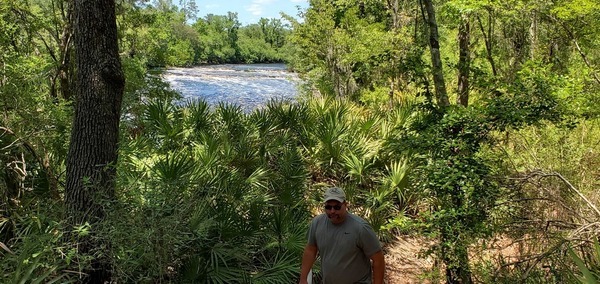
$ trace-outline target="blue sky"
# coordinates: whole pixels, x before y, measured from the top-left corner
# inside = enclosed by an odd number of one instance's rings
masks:
[[[198,12],[197,16],[202,19],[206,14],[226,15],[228,11],[238,13],[238,20],[244,25],[253,23],[257,23],[260,18],[280,18],[279,13],[282,11],[298,19],[296,6],[299,6],[303,9],[307,9],[309,0],[195,0],[198,8]]]

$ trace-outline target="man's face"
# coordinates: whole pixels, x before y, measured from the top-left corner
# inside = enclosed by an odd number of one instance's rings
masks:
[[[345,218],[346,218],[347,210],[346,202],[340,202],[335,200],[331,200],[326,202],[325,203],[324,208],[325,212],[330,220],[333,224],[339,224],[343,222],[344,222]]]

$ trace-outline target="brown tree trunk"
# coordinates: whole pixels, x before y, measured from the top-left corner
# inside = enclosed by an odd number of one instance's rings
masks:
[[[72,67],[71,63],[72,53],[72,10],[71,5],[67,8],[66,17],[66,24],[62,32],[60,46],[60,60],[57,73],[58,72],[57,76],[60,82],[60,89],[62,98],[66,100],[71,100],[72,89],[71,84],[71,71]]]
[[[492,15],[492,11],[488,11],[488,27],[487,32],[483,25],[481,18],[477,15],[477,20],[481,31],[484,37],[485,44],[486,48],[486,57],[491,67],[493,76],[497,78],[497,70],[495,62],[493,56],[492,48],[493,48],[492,44],[493,28]]]
[[[530,29],[529,27],[530,47],[530,59],[533,60],[536,58],[537,51],[538,47],[538,16],[536,10],[532,11]]]
[[[472,284],[473,282],[471,275],[468,264],[469,260],[467,249],[463,247],[455,248],[445,252],[446,256],[444,260],[446,264],[446,283],[451,284]],[[461,265],[447,265],[450,263],[457,263],[457,261]],[[449,260],[452,258],[456,258],[456,260]]]
[[[400,26],[399,21],[400,16],[399,11],[399,5],[398,0],[387,0],[387,7],[392,19],[392,28],[393,30],[397,30]]]
[[[457,104],[467,107],[469,102],[469,92],[470,86],[469,84],[470,68],[470,20],[468,15],[462,15],[458,33],[459,49],[458,76],[458,91]]]
[[[118,51],[117,32],[115,9],[115,0],[74,0],[73,15],[74,38],[77,73],[75,115],[67,161],[66,206],[70,225],[75,226],[87,223],[91,224],[92,233],[87,237],[73,236],[79,243],[80,253],[91,253],[99,249],[100,238],[93,230],[96,224],[104,218],[107,201],[114,201],[114,193],[119,131],[120,111],[125,82]],[[91,269],[84,272],[88,275],[84,282],[91,283],[103,283],[110,280],[110,265],[102,258],[93,260]]]
[[[51,3],[53,7],[57,6],[60,11],[62,21],[57,20],[52,24],[57,28],[52,33],[58,47],[58,54],[56,54],[53,45],[48,44],[42,37],[42,39],[50,55],[56,63],[56,71],[50,79],[50,96],[56,99],[60,95],[61,99],[70,100],[73,92],[72,85],[73,78],[72,77],[74,67],[72,63],[73,52],[72,47],[72,39],[73,35],[72,24],[72,3],[67,0],[56,0]]]
[[[440,54],[440,50],[438,28],[433,5],[432,0],[423,0],[427,14],[427,19],[430,32],[429,35],[429,39],[431,57],[433,69],[433,76],[436,99],[438,106],[445,107],[450,105],[446,89],[441,58]]]
[[[570,40],[572,40],[575,45],[576,48],[582,59],[588,68],[592,71],[591,74],[592,76],[599,85],[600,83],[600,78],[596,72],[594,70],[596,69],[592,65],[586,54],[582,49],[580,46],[578,41],[573,32],[566,24],[562,23],[561,24],[562,26],[566,32]]]

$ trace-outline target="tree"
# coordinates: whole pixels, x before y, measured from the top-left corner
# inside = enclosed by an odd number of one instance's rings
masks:
[[[116,172],[114,166],[117,158],[120,111],[125,82],[118,51],[117,30],[114,0],[75,0],[73,9],[76,62],[77,72],[75,113],[67,162],[66,205],[69,224],[74,227],[96,224],[104,218],[106,211],[106,201],[114,200],[115,193],[115,184],[114,180]],[[109,265],[100,258],[92,261],[85,283],[103,283],[110,278]],[[76,235],[81,253],[93,252],[98,246],[98,238],[91,236]]]
[[[468,15],[462,14],[460,20],[458,37],[459,43],[458,83],[458,90],[457,105],[468,106],[469,100],[469,93],[470,85],[469,87],[470,64],[470,20]]]
[[[233,13],[229,12],[227,16],[210,14],[206,15],[204,19],[199,19],[193,26],[199,35],[199,40],[202,44],[201,49],[198,53],[200,63],[208,62],[212,63],[239,62],[239,47],[237,46],[238,34],[238,30],[241,26],[237,18],[237,13]]]
[[[425,0],[423,1],[425,12],[426,10],[428,26],[430,30],[429,39],[431,57],[433,68],[433,76],[436,99],[439,107],[450,106],[446,89],[440,53],[439,37],[437,21],[436,20],[435,11],[431,0]]]

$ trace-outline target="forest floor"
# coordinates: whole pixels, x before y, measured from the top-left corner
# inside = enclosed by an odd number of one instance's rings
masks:
[[[386,264],[385,281],[386,284],[401,284],[444,283],[442,267],[434,261],[433,257],[425,257],[423,254],[430,244],[428,240],[409,236],[399,236],[393,241],[385,245],[384,252]],[[504,238],[500,238],[488,244],[488,249],[475,252],[471,251],[470,256],[472,261],[487,259],[488,260],[501,258],[508,261],[517,259],[519,249],[517,244]]]
[[[426,241],[412,237],[401,236],[384,247],[384,252],[386,264],[385,283],[392,284],[425,283],[431,283],[430,280],[424,279],[424,275],[432,270],[434,266],[434,260],[430,257],[426,258],[422,257],[423,251],[426,247]]]

